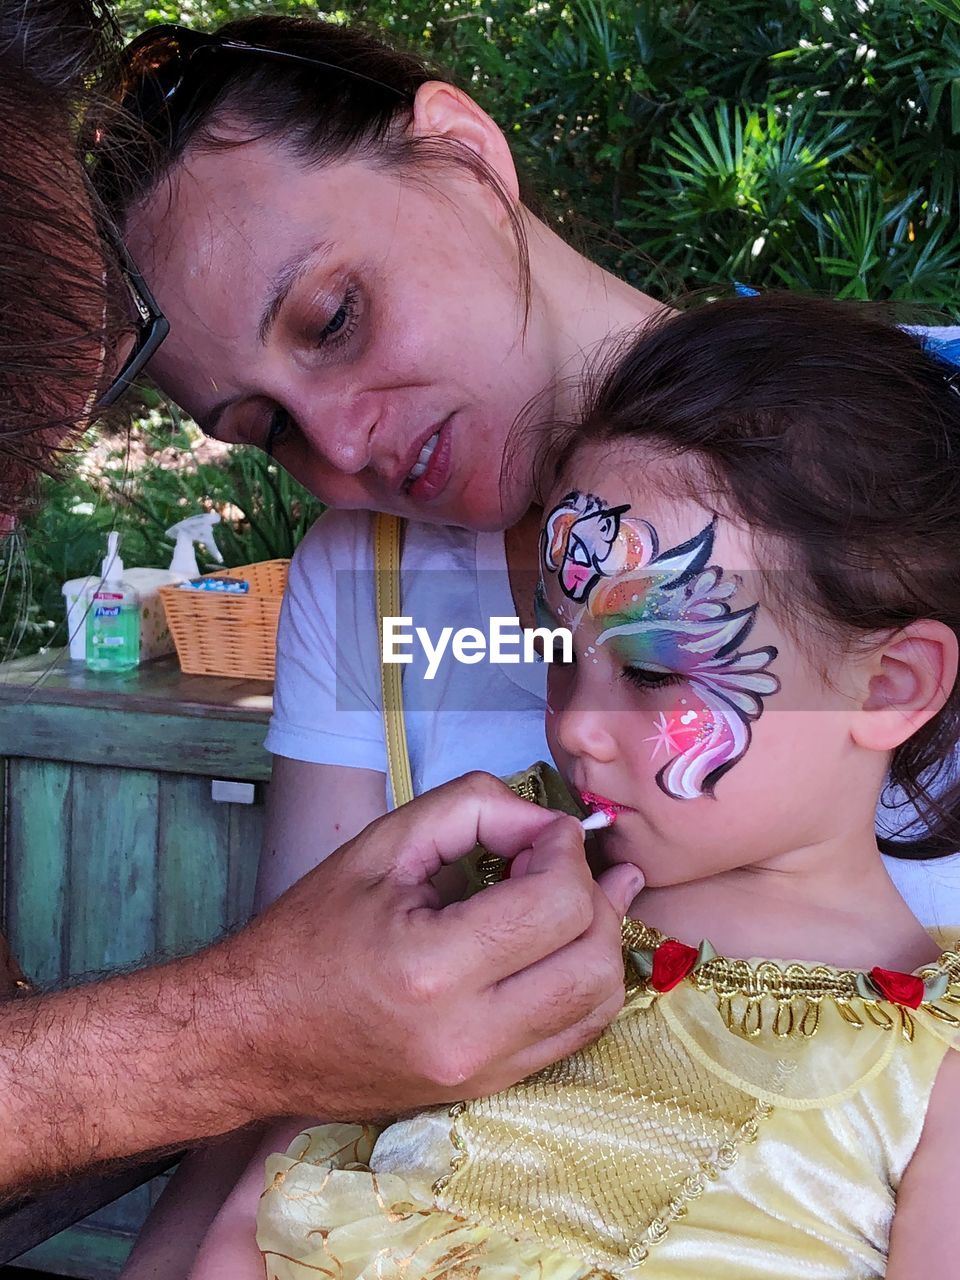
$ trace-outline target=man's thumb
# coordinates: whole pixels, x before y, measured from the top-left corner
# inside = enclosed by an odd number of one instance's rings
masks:
[[[632,864],[619,864],[603,871],[596,880],[606,895],[618,917],[626,916],[635,898],[644,887],[645,881],[642,871]]]

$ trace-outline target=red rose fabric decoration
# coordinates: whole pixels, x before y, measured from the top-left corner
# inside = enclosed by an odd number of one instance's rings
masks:
[[[923,980],[917,976],[875,967],[869,972],[869,977],[884,997],[892,1003],[916,1010],[924,1002],[925,992]]]
[[[697,949],[673,940],[669,940],[660,944],[653,953],[651,986],[660,993],[668,992],[678,985],[693,969],[697,962],[699,954]]]

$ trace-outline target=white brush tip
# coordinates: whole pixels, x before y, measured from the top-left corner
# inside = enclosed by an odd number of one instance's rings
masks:
[[[581,821],[581,827],[586,832],[607,828],[613,824],[614,820],[612,815],[601,810],[597,810],[582,820]]]

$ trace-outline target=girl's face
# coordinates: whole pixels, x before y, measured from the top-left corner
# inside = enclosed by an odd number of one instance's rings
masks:
[[[778,591],[789,588],[789,568],[758,564],[752,541],[735,523],[685,496],[670,497],[670,475],[662,462],[618,464],[584,449],[571,472],[574,491],[560,490],[548,501],[542,543],[543,623],[573,630],[575,662],[549,668],[547,732],[554,758],[569,784],[590,802],[618,809],[617,821],[602,837],[609,857],[638,862],[652,888],[679,883],[750,865],[771,865],[782,854],[831,840],[849,824],[872,822],[885,760],[857,748],[850,735],[851,718],[861,702],[856,664],[839,656],[830,663],[829,682],[764,603],[776,574]],[[821,640],[817,663],[831,660]]]
[[[518,457],[501,478],[506,439],[519,412],[554,378],[556,361],[535,292],[527,328],[523,329],[516,246],[501,206],[490,189],[453,164],[434,168],[419,183],[363,162],[310,167],[273,141],[187,156],[172,176],[130,219],[128,240],[171,324],[171,333],[150,368],[160,385],[215,438],[271,448],[278,460],[317,496],[334,507],[375,509],[433,522],[483,529],[505,527],[530,505],[532,460]]]

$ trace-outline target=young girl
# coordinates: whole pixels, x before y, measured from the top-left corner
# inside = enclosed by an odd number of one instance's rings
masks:
[[[957,794],[940,775],[957,737],[960,607],[960,399],[947,370],[903,333],[844,305],[770,296],[713,305],[666,321],[640,337],[608,374],[560,454],[542,533],[541,617],[573,631],[575,662],[551,667],[547,730],[557,766],[582,803],[615,819],[599,838],[607,860],[639,864],[648,883],[623,926],[627,998],[622,1014],[592,1047],[503,1093],[387,1126],[324,1125],[269,1160],[256,1237],[271,1280],[305,1280],[307,1276],[572,1280],[598,1274],[675,1280],[840,1280],[954,1275],[960,1240],[955,1159],[960,1067],[960,961],[955,935],[934,940],[913,917],[882,866],[873,822],[879,795],[891,785],[919,808],[928,834],[894,852],[929,857],[958,847]],[[193,1274],[218,1274],[212,1248]],[[240,1222],[236,1197],[221,1222]],[[369,980],[390,982],[389,963]]]

